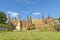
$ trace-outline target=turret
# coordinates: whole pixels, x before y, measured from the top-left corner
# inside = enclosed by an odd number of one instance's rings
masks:
[[[10,20],[10,16],[8,16],[8,23]]]
[[[30,16],[27,17],[28,28],[30,29],[32,24],[32,17]]]
[[[18,17],[17,23],[16,30],[21,30],[21,21],[20,23],[21,19],[20,21],[20,14]]]
[[[11,23],[10,16],[8,16],[8,27],[9,25],[8,31],[11,30],[12,30],[11,27]]]
[[[44,16],[42,14],[42,18],[44,21]]]
[[[52,18],[51,17],[49,12],[49,14],[48,19]]]
[[[45,21],[45,19],[42,12],[42,23],[46,22]]]
[[[20,22],[20,14],[18,17],[18,22]]]
[[[16,18],[13,19],[13,24],[16,25]]]
[[[51,17],[49,12],[49,15],[47,19],[49,25],[50,23],[51,25]]]

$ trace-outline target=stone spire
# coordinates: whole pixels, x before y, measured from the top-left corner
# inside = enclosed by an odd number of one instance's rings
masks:
[[[32,12],[31,15],[27,17],[28,27],[30,30],[32,23]]]
[[[42,12],[42,22],[44,25],[45,21],[44,14]]]
[[[49,25],[50,23],[51,25],[51,18],[50,13],[49,11],[49,15],[47,19]]]
[[[17,22],[16,30],[21,30],[21,23],[20,20],[21,22],[20,18],[20,14],[19,14]]]
[[[13,24],[16,25],[16,18],[13,19]]]
[[[20,22],[20,13],[18,17],[18,22]]]
[[[10,21],[10,16],[8,16],[8,21]]]
[[[44,21],[44,14],[42,12],[42,18]]]
[[[49,11],[49,14],[48,19],[50,19],[51,18],[50,13]]]
[[[32,12],[28,17],[27,15],[27,20],[32,22]]]
[[[10,16],[8,16],[8,27],[9,25],[8,31],[11,30],[11,23]]]

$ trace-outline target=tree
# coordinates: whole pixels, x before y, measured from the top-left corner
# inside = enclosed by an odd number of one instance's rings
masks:
[[[32,24],[31,27],[28,27],[27,30],[30,30],[35,29],[35,24]]]
[[[60,16],[58,19],[59,25],[60,23]]]
[[[57,19],[60,20],[60,17]]]
[[[34,29],[35,29],[35,24],[32,24],[31,26],[31,30]]]
[[[59,24],[55,26],[55,29],[58,31],[60,31],[60,24]]]
[[[7,18],[5,13],[4,12],[0,12],[0,24],[4,24],[6,22]]]
[[[0,31],[4,31],[8,30],[8,28],[9,26],[5,24],[0,24]]]

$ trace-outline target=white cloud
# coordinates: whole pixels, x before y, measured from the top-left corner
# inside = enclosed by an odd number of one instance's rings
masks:
[[[32,0],[33,1],[29,0],[16,0],[16,2],[20,2],[28,4],[32,3],[32,4],[36,2]]]
[[[10,11],[6,12],[12,17],[15,17],[19,15],[19,13]]]
[[[38,12],[34,12],[32,14],[36,15],[36,16],[41,14]]]
[[[16,2],[19,2],[21,0],[16,0]]]

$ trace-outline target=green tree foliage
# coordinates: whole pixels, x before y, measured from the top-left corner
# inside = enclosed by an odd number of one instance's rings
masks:
[[[55,29],[58,31],[60,31],[60,24],[59,24],[55,26]]]
[[[5,28],[2,30],[6,29],[7,30],[9,26],[6,24],[0,24],[0,28],[2,28],[0,29]]]
[[[60,16],[58,19],[58,20],[60,24]]]
[[[35,29],[35,24],[32,24],[31,27],[28,27],[27,30],[30,30]]]
[[[35,29],[35,24],[32,24],[31,26],[31,30],[34,29]]]
[[[60,20],[60,17],[57,19]]]
[[[5,13],[4,12],[0,12],[0,31],[5,30],[9,29],[8,28],[8,25],[6,24],[7,18]]]
[[[6,22],[7,18],[5,13],[4,12],[0,12],[0,24],[2,24]]]

